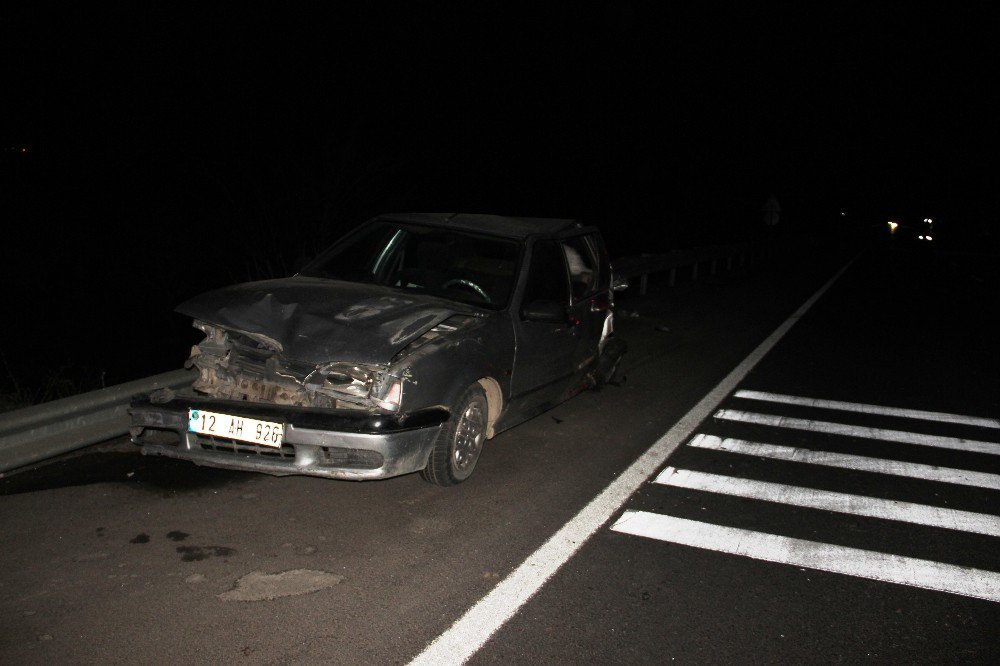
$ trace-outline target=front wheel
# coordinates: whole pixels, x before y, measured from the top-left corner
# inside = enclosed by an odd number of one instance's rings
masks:
[[[488,404],[485,394],[479,385],[473,385],[466,390],[456,403],[448,422],[439,433],[429,457],[427,465],[421,473],[425,480],[440,486],[451,486],[462,482],[472,474],[480,455],[486,439],[488,412]]]

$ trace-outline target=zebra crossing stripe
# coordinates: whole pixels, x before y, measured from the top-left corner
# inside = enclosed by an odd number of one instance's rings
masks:
[[[839,513],[884,519],[1000,537],[1000,516],[970,512],[874,497],[796,486],[667,467],[655,480],[657,484],[802,507],[831,511]]]
[[[796,418],[726,409],[716,411],[714,415],[715,419],[828,434],[838,435],[908,444],[995,455],[1000,455],[1000,443],[947,437],[918,433],[860,426],[831,422]]]
[[[923,420],[996,429],[1000,428],[1000,420],[992,418],[969,416],[938,412],[866,404],[832,400],[818,399],[750,390],[739,390],[732,395],[736,398],[834,410]]]
[[[963,567],[926,560],[799,539],[743,529],[723,526],[648,512],[626,511],[612,527],[614,531],[702,549],[747,557],[754,559],[938,591],[1000,603],[1000,572]]]
[[[814,450],[729,438],[723,439],[716,436],[698,434],[687,444],[693,447],[761,457],[765,458],[906,477],[931,481],[1000,490],[1000,475],[988,473],[878,458]]]

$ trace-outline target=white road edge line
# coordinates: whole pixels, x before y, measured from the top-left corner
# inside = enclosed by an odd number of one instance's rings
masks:
[[[1000,490],[1000,475],[989,473],[879,458],[807,449],[729,438],[723,439],[716,436],[699,434],[687,444],[692,447],[719,450],[726,452],[794,462],[898,476],[937,482]]]
[[[829,544],[695,521],[660,514],[627,510],[611,528],[615,531],[708,550],[748,557],[753,559],[819,570],[868,579],[916,587],[1000,603],[1000,572],[981,570],[914,558]]]
[[[1000,455],[1000,443],[957,438],[831,422],[797,418],[727,409],[720,409],[714,415],[715,419],[796,430],[861,438],[978,453]]]
[[[860,413],[931,421],[995,429],[1000,428],[1000,420],[991,418],[970,416],[894,407],[795,396],[743,389],[736,392],[732,397],[751,400]]]
[[[694,490],[853,515],[897,521],[996,537],[1000,537],[1000,516],[880,498],[715,474],[680,468],[668,467],[655,478],[655,483],[667,486]]]
[[[804,303],[670,429],[595,498],[496,586],[411,661],[411,665],[441,666],[447,664],[462,664],[478,651],[500,627],[504,625],[622,505],[696,429],[736,387],[751,370],[846,271],[856,260],[860,252]]]

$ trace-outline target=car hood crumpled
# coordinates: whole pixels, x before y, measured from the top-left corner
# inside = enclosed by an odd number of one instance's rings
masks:
[[[289,278],[238,284],[208,292],[183,303],[176,308],[177,312],[211,324],[263,335],[281,345],[284,357],[317,364],[333,361],[346,361],[362,364],[387,364],[396,353],[429,329],[457,312],[449,301],[420,294],[410,294],[382,286],[296,276]]]

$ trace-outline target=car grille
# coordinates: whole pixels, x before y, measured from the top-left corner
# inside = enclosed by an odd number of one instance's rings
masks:
[[[321,447],[322,456],[319,461],[323,466],[354,469],[378,469],[384,464],[384,458],[380,453],[371,450],[334,447]]]
[[[220,453],[257,455],[270,458],[295,459],[295,450],[293,445],[283,444],[280,449],[229,439],[197,435],[196,440],[202,449]]]
[[[138,444],[143,445],[153,445],[179,447],[182,441],[181,434],[173,429],[146,427],[142,427],[133,433],[133,441]]]
[[[225,438],[188,433],[193,439],[192,445],[206,451],[223,455],[255,455],[266,459],[293,462],[295,458],[295,445],[286,443],[279,449]],[[370,450],[339,447],[319,447],[316,464],[325,467],[364,470],[378,469],[384,465],[384,457],[379,452]],[[172,430],[162,430],[146,428],[140,437],[136,439],[137,443],[177,446],[180,442],[180,433]]]

